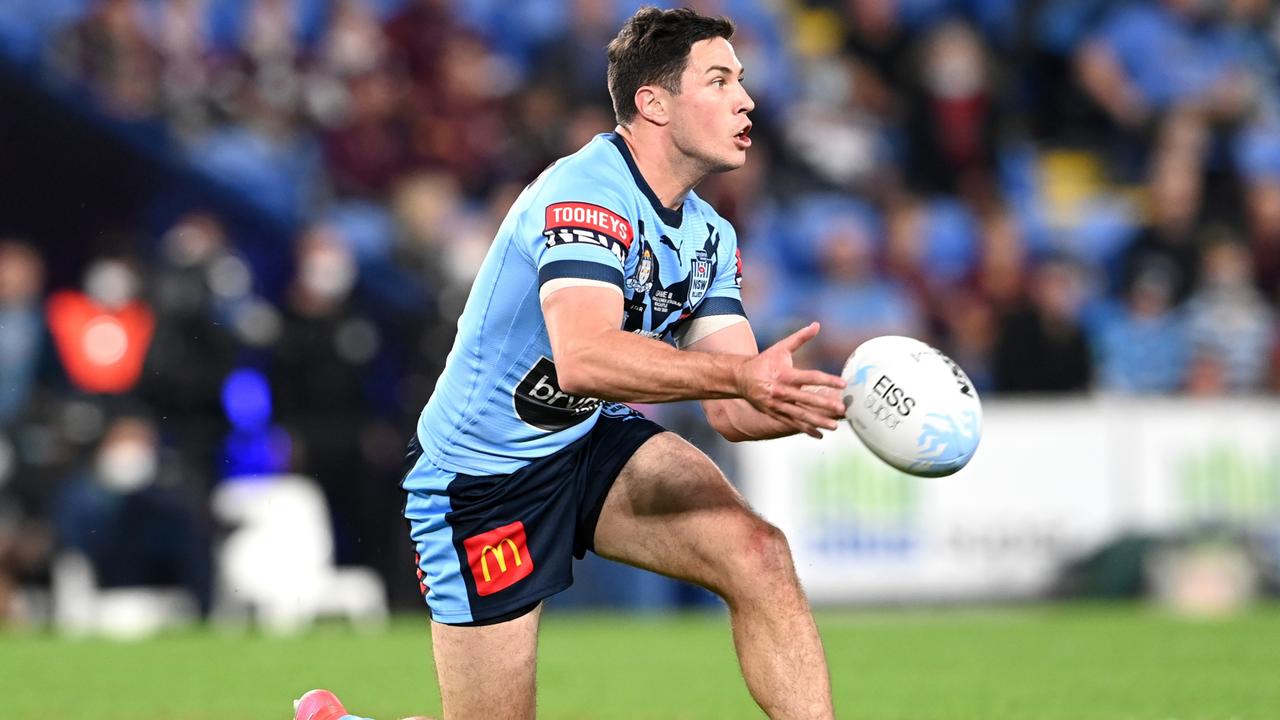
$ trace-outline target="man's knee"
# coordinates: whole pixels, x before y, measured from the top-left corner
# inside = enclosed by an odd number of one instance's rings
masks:
[[[734,534],[735,540],[730,548],[720,554],[722,561],[719,568],[720,580],[718,584],[722,594],[728,599],[733,595],[752,594],[786,588],[795,584],[795,574],[789,544],[781,530],[753,514],[746,513],[736,522],[740,526]]]
[[[743,559],[749,574],[765,578],[775,579],[780,575],[790,575],[793,571],[791,554],[789,544],[785,536],[779,528],[759,518],[754,518],[748,533],[747,551]]]

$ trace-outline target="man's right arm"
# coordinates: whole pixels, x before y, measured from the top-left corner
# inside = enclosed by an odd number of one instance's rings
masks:
[[[817,437],[820,429],[835,429],[836,423],[827,416],[844,412],[841,401],[802,389],[806,386],[843,388],[841,378],[817,371],[796,369],[790,355],[818,332],[816,324],[808,326],[761,353],[753,355],[712,354],[677,350],[665,343],[621,330],[622,298],[617,288],[594,286],[568,286],[550,293],[542,302],[560,387],[567,393],[620,402],[665,402],[694,399],[742,398],[762,412],[799,431]]]
[[[1138,127],[1148,119],[1151,110],[1141,91],[1130,79],[1116,50],[1119,45],[1125,42],[1125,27],[1122,18],[1105,23],[1092,37],[1086,39],[1077,51],[1075,64],[1078,81],[1095,102],[1105,110],[1116,122],[1131,127]]]

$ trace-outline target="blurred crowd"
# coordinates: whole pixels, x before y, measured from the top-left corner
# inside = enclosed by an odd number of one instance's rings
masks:
[[[247,245],[216,212],[196,206],[154,238],[142,233],[87,261],[79,284],[47,286],[50,239],[13,236],[0,239],[0,618],[11,612],[12,587],[45,579],[50,554],[67,546],[90,554],[104,583],[177,582],[211,603],[210,548],[220,529],[207,515],[207,493],[225,479],[297,471],[315,478],[330,502],[339,562],[373,564],[397,587],[415,592],[398,517],[397,470],[402,448],[449,350],[456,317],[497,225],[519,191],[549,163],[613,127],[603,48],[639,3],[616,0],[12,0],[0,8],[0,45],[7,60],[74,88],[115,122],[161,127],[181,160],[295,231],[271,249]],[[696,191],[736,224],[743,245],[745,306],[763,343],[815,317],[824,327],[805,362],[835,371],[863,339],[888,333],[923,337],[953,355],[984,393],[1124,393],[1257,394],[1280,389],[1280,11],[1266,0],[703,0],[690,6],[737,21],[735,45],[756,103],[753,152],[745,169],[710,179]],[[289,282],[269,288],[256,261],[265,254],[293,257]],[[653,411],[694,435],[707,432],[680,406]]]

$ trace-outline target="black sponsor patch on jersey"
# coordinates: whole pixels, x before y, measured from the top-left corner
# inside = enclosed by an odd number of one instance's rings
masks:
[[[514,405],[517,416],[524,422],[534,427],[549,431],[559,431],[580,423],[590,417],[601,401],[594,398],[577,396],[566,393],[560,388],[554,363],[544,356],[540,358],[517,385],[514,396]]]

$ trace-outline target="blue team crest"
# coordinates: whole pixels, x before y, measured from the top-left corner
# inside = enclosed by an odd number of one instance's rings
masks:
[[[696,307],[709,289],[712,278],[712,263],[705,253],[700,251],[692,263],[689,279],[689,288],[688,301],[691,308]]]
[[[652,286],[655,262],[653,251],[646,242],[642,248],[635,275],[626,282],[627,288],[637,293],[647,293]]]

